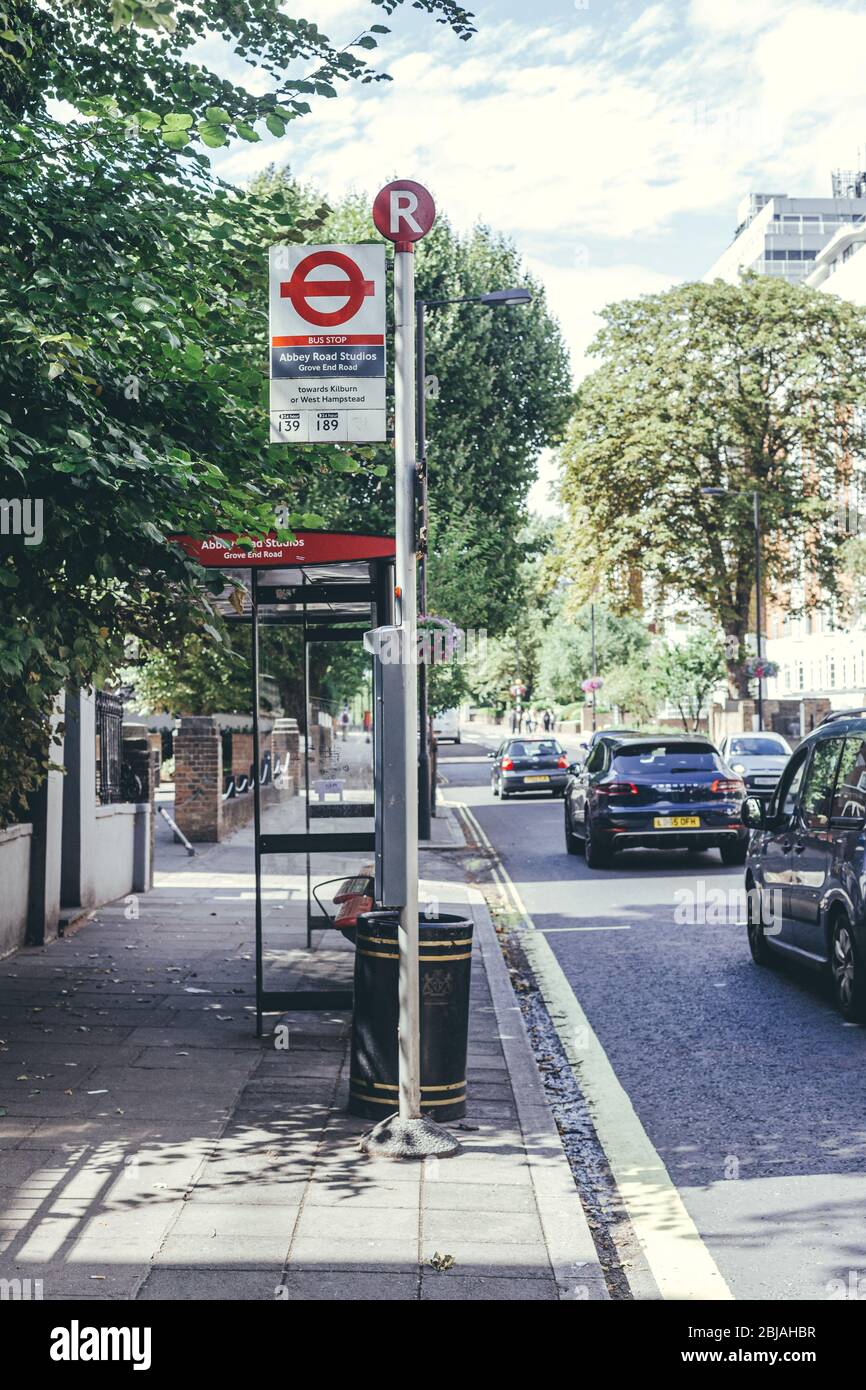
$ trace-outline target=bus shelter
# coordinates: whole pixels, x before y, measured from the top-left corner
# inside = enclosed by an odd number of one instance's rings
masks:
[[[387,536],[341,532],[299,532],[290,544],[264,538],[242,545],[226,534],[182,543],[201,564],[226,572],[229,581],[216,603],[228,623],[250,627],[254,821],[256,1012],[259,1036],[263,1014],[303,1009],[344,1009],[352,1006],[351,973],[345,954],[354,948],[337,926],[339,889],[352,879],[374,878],[376,903],[386,901],[390,867],[405,850],[405,820],[400,795],[398,737],[402,727],[400,679],[368,651],[364,634],[393,622],[395,540]]]

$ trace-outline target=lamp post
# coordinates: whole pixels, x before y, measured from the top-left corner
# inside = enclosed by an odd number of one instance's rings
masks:
[[[756,647],[757,659],[760,664],[762,653],[762,593],[760,493],[755,489],[738,491],[717,487],[701,487],[701,494],[707,496],[733,497],[751,494],[753,510],[755,571]],[[758,730],[763,730],[763,678],[758,674],[757,681],[757,708]]]
[[[591,653],[592,675],[594,680],[597,674],[596,667],[596,639],[595,616],[595,603],[591,602]],[[592,693],[592,733],[596,732],[597,724],[596,697],[596,690],[594,686]]]
[[[418,563],[418,600],[421,613],[427,614],[427,554],[429,517],[428,506],[426,427],[426,309],[455,304],[468,303],[481,304],[492,308],[529,303],[533,297],[528,289],[520,287],[454,298],[415,299],[416,350],[415,355],[416,381],[416,415],[419,530]],[[419,662],[418,703],[420,739],[418,767],[418,836],[422,841],[430,838],[432,809],[435,804],[436,791],[431,774],[430,753],[428,737],[428,685],[426,659]]]

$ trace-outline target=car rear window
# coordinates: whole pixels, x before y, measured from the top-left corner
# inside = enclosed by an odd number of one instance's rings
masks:
[[[540,740],[536,741],[524,741],[512,742],[509,746],[507,751],[512,756],[531,756],[535,754],[558,754],[562,752],[561,745],[555,740]]]
[[[632,745],[628,749],[614,752],[614,770],[621,774],[699,772],[721,770],[724,765],[719,755],[712,749],[703,744],[690,745],[681,743],[673,744],[659,742],[638,746]]]

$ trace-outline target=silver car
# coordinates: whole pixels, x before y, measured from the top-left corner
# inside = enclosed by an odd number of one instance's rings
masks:
[[[792,751],[791,747],[783,736],[772,731],[728,734],[720,743],[719,750],[726,763],[741,776],[746,785],[748,795],[757,797],[764,801],[769,801],[773,794]]]

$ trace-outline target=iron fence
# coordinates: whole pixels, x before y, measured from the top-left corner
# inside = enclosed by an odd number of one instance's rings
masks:
[[[97,796],[101,805],[122,801],[122,729],[123,707],[121,700],[116,696],[100,690],[96,696],[96,768]]]

